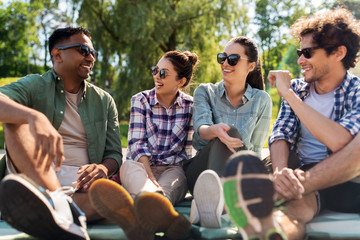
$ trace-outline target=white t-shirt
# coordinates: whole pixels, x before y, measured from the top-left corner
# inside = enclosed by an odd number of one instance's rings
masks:
[[[328,155],[327,151],[327,147],[316,139],[306,128],[301,122],[300,125],[300,133],[298,145],[298,151],[300,160],[302,165],[306,164],[315,163],[325,159]],[[330,119],[334,119],[334,91],[324,94],[317,94],[314,88],[314,84],[311,84],[309,96],[303,101],[308,105],[321,114]]]

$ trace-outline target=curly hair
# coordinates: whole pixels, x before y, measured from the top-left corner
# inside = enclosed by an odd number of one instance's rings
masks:
[[[346,55],[342,61],[344,68],[348,70],[350,68],[355,67],[359,57],[358,53],[360,48],[360,21],[354,18],[351,12],[343,8],[336,8],[336,9],[319,12],[311,16],[298,19],[291,27],[292,33],[295,37],[298,37],[299,41],[307,34],[312,34],[313,42],[325,49],[329,56],[338,46],[344,46],[348,49]]]

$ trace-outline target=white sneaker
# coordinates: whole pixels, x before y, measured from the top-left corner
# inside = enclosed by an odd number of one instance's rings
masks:
[[[5,177],[0,185],[0,210],[2,214],[2,218],[13,227],[32,236],[42,239],[71,239],[77,240],[90,239],[86,230],[86,218],[84,214],[76,205],[71,198],[64,193],[61,189],[52,192],[37,185],[24,175],[10,174]]]
[[[221,228],[221,217],[224,207],[224,199],[222,185],[219,177],[215,171],[211,170],[206,170],[201,173],[196,182],[194,188],[193,195],[194,199],[191,205],[190,222],[195,224],[199,222],[202,227],[213,228]]]

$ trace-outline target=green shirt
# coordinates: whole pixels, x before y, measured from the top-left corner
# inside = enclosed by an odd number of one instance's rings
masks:
[[[84,80],[84,91],[78,107],[78,111],[85,129],[87,141],[87,146],[90,162],[99,164],[105,159],[109,158],[116,160],[120,168],[122,161],[122,150],[119,130],[118,115],[115,103],[113,99],[108,93]],[[45,114],[55,128],[59,129],[63,119],[65,111],[65,91],[63,82],[61,77],[57,75],[53,69],[42,75],[32,74],[20,79],[16,82],[7,85],[0,88],[0,93],[21,104],[39,111]]]

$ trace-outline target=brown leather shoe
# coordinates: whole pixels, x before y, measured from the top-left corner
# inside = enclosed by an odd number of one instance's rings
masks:
[[[154,239],[154,233],[142,228],[137,222],[135,217],[134,210],[134,205],[133,200],[125,188],[118,184],[113,181],[105,179],[99,179],[94,182],[91,186],[89,190],[89,195],[91,204],[97,211],[100,215],[121,227],[125,233],[128,239],[133,240],[150,240]]]
[[[136,218],[141,227],[150,232],[156,233],[157,232],[163,232],[166,237],[174,239],[179,239],[185,236],[189,232],[191,225],[189,221],[182,215],[175,211],[170,201],[162,195],[158,193],[143,192],[137,195],[135,199],[135,203],[134,207],[135,213]]]

